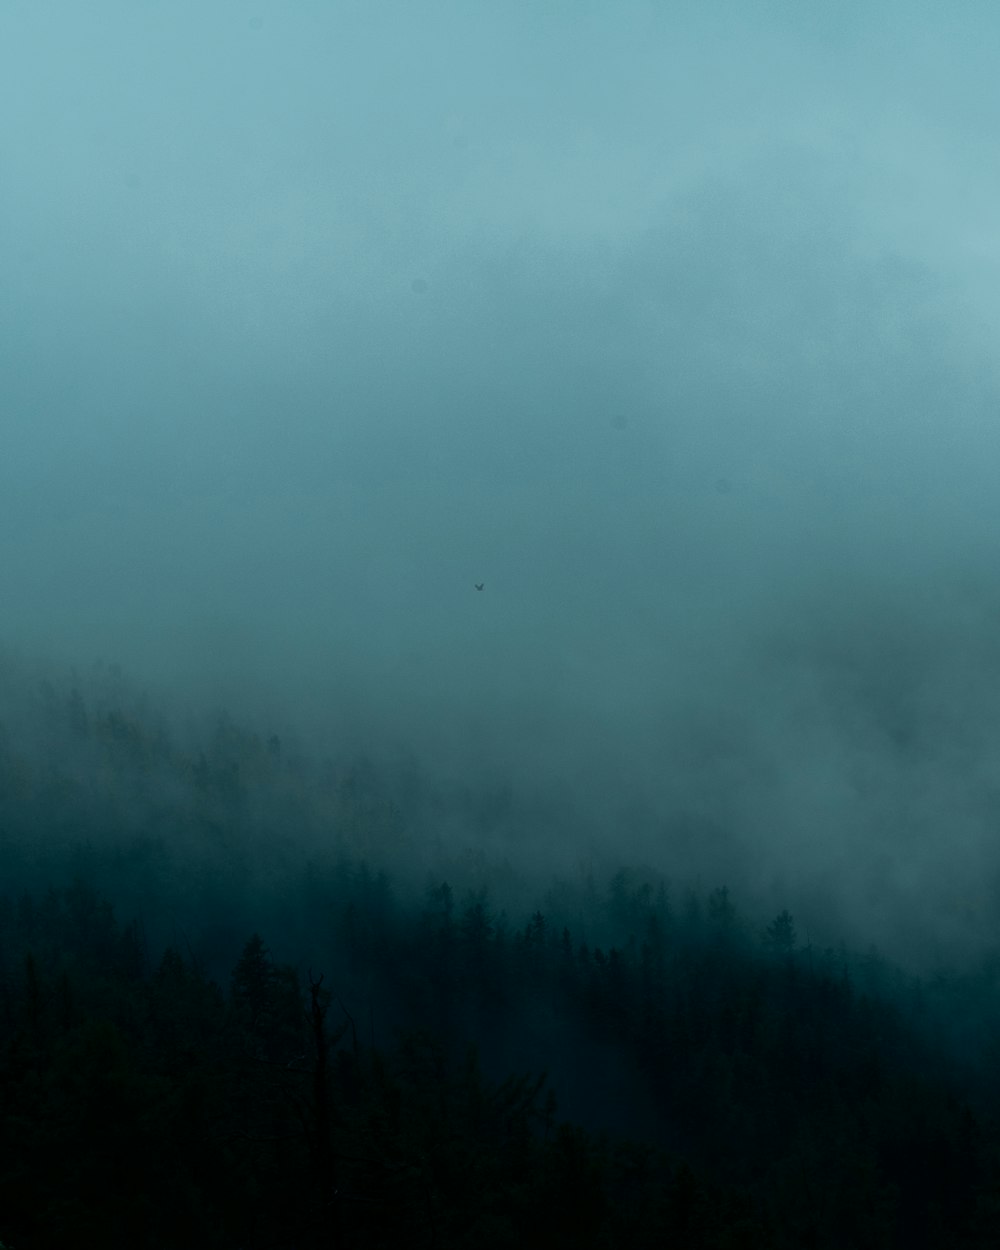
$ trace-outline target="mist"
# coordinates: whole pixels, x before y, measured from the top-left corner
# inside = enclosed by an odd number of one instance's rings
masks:
[[[443,785],[511,789],[510,816],[488,853],[532,871],[615,858],[793,907],[802,921],[924,959],[967,958],[995,945],[1000,896],[998,413],[997,19],[966,3],[934,16],[891,3],[814,16],[788,5],[325,3],[42,6],[9,0],[0,19],[0,640],[5,652],[60,671],[116,663],[177,720],[218,705],[251,723],[385,760],[404,752]]]

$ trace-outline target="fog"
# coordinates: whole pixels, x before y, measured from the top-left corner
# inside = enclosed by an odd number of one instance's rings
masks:
[[[550,814],[512,834],[510,855],[541,864],[610,855],[790,906],[861,941],[948,958],[990,947],[1000,915],[1000,573],[997,166],[999,17],[967,2],[936,15],[891,2],[814,14],[792,4],[517,3],[35,4],[6,0],[0,21],[0,645],[55,667],[116,663],[176,714],[207,707],[377,756],[405,750],[445,784],[510,785],[517,808]]]

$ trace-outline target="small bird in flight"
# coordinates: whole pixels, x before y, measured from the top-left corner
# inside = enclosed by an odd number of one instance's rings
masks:
[[[474,583],[476,591],[484,591],[484,583]]]

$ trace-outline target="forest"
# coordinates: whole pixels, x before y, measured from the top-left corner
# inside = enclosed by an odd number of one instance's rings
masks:
[[[998,1250],[1000,1246],[1000,259],[1000,6],[946,5],[427,0],[0,1],[0,1250]]]
[[[869,949],[817,944],[803,936],[808,917],[745,915],[733,882],[696,888],[640,864],[592,865],[528,880],[509,862],[422,843],[447,804],[475,841],[504,797],[438,793],[416,773],[359,758],[321,759],[218,712],[198,736],[181,735],[113,670],[91,689],[45,678],[7,684],[0,759],[0,1241],[7,1250],[76,1246],[283,1248],[302,1247],[819,1247],[992,1247],[1000,1242],[1000,1092],[995,1072],[999,958],[986,956],[973,968],[914,975]]]

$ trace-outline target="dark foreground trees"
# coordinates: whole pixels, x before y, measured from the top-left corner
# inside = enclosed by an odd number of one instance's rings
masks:
[[[73,1246],[286,1248],[299,1247],[767,1247],[985,1247],[1000,1244],[997,1134],[990,1114],[972,1108],[945,1062],[907,1026],[898,1008],[858,987],[847,967],[832,956],[796,955],[786,912],[757,944],[748,938],[727,892],[716,891],[698,924],[673,919],[662,892],[614,880],[606,898],[622,937],[618,945],[588,945],[537,910],[517,929],[481,893],[458,900],[440,883],[413,915],[380,886],[369,914],[350,891],[326,899],[341,946],[320,952],[332,971],[294,968],[273,958],[261,936],[250,936],[222,989],[191,956],[171,949],[151,960],[137,926],[120,927],[109,907],[85,885],[0,903],[0,1239],[17,1250]]]

